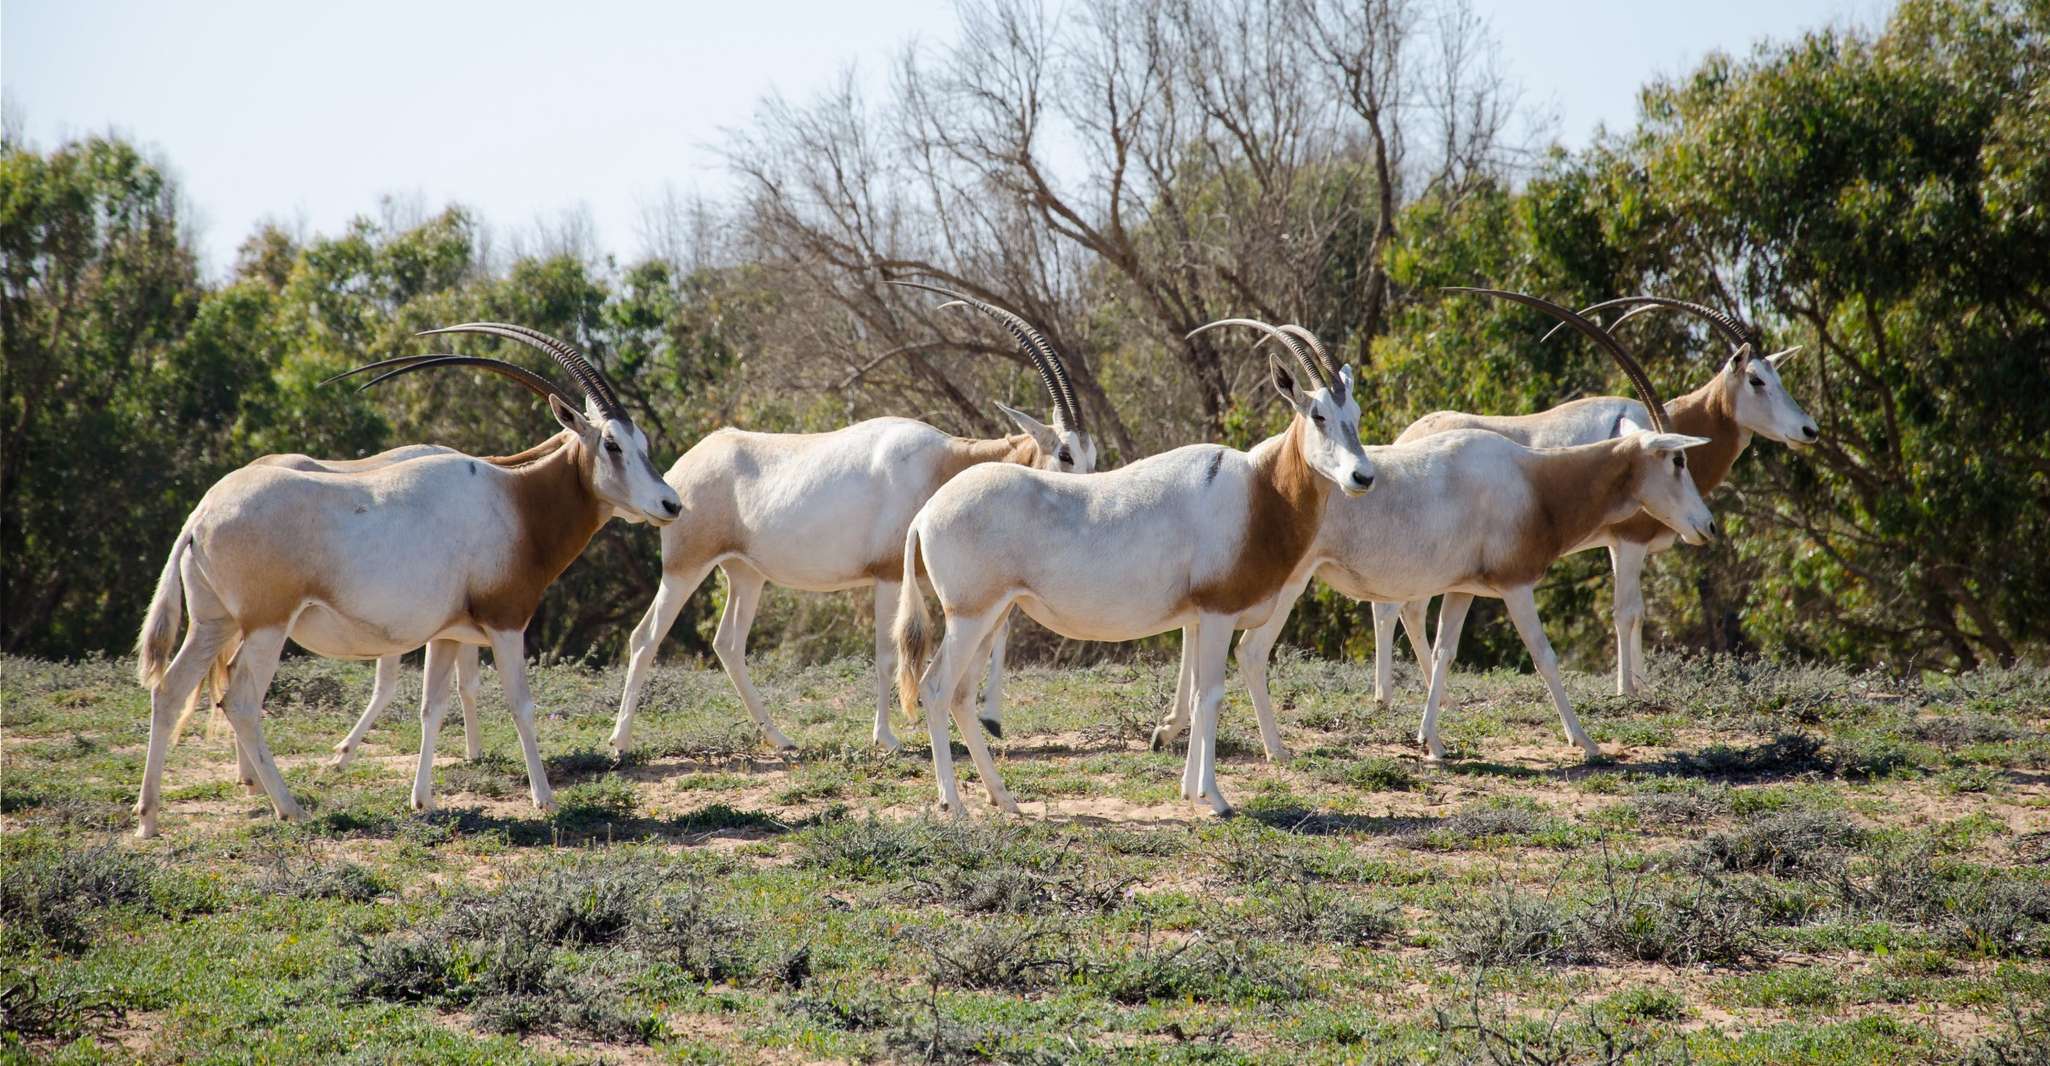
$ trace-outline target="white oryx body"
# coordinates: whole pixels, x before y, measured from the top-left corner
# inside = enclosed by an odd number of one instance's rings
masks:
[[[515,378],[544,396],[565,431],[552,448],[534,449],[528,462],[509,467],[459,454],[430,455],[368,471],[344,474],[256,464],[228,474],[207,493],[175,540],[138,640],[138,676],[152,692],[152,729],[138,809],[138,835],[154,835],[164,755],[176,715],[227,645],[236,644],[226,706],[236,737],[281,819],[300,814],[261,736],[260,705],[288,637],[318,655],[379,659],[427,644],[422,746],[412,797],[415,809],[431,807],[432,756],[458,644],[490,644],[518,727],[536,806],[553,804],[533,732],[533,702],[525,682],[523,629],[545,589],[610,516],[667,524],[680,507],[647,458],[647,443],[596,371],[567,345],[516,327],[471,323],[448,330],[507,336],[546,350],[575,375],[589,397],[581,414],[554,385],[509,363],[466,357],[411,357],[386,362],[400,373],[441,365],[474,365]],[[173,657],[181,615],[190,613],[190,626]]]
[[[728,596],[712,645],[739,698],[769,743],[782,750],[795,747],[770,718],[744,661],[747,639],[765,583],[809,593],[875,589],[877,688],[872,740],[889,751],[901,746],[889,723],[896,656],[892,638],[905,532],[914,516],[935,491],[965,470],[983,464],[1012,464],[1051,471],[1087,474],[1095,468],[1096,443],[1082,427],[1060,358],[1039,332],[1010,312],[945,290],[937,290],[1003,324],[1039,371],[1053,403],[1053,425],[999,404],[1023,432],[988,441],[956,437],[910,418],[877,418],[826,433],[760,433],[728,428],[711,433],[676,461],[664,478],[683,502],[682,518],[662,533],[663,574],[658,594],[629,640],[630,663],[610,744],[621,754],[630,749],[633,716],[662,639],[693,592],[716,565],[726,576]],[[1003,628],[990,652],[982,722],[1000,736]]]
[[[1373,470],[1357,443],[1358,407],[1351,397],[1351,368],[1335,372],[1296,349],[1303,383],[1274,363],[1276,385],[1296,412],[1288,430],[1245,453],[1209,444],[1185,447],[1085,478],[1010,466],[986,465],[967,471],[939,490],[912,521],[903,549],[898,618],[899,686],[908,714],[924,702],[942,809],[962,813],[942,711],[951,712],[993,803],[1008,812],[1017,810],[967,712],[971,672],[1007,611],[1014,605],[1053,631],[1078,639],[1117,641],[1136,639],[1179,628],[1198,682],[1197,730],[1183,778],[1184,798],[1207,797],[1218,813],[1229,812],[1214,776],[1214,726],[1231,632],[1265,620],[1315,534],[1332,484],[1360,494],[1373,484]],[[945,633],[929,669],[914,683],[927,641],[927,612],[915,579],[923,571],[945,611]]]
[[[1429,655],[1430,686],[1419,736],[1433,759],[1444,755],[1437,725],[1446,680],[1467,607],[1476,595],[1500,597],[1548,687],[1568,739],[1592,756],[1599,753],[1574,716],[1534,604],[1534,586],[1554,560],[1587,537],[1642,510],[1695,544],[1712,535],[1714,521],[1686,469],[1682,451],[1708,443],[1703,438],[1664,431],[1644,432],[1625,419],[1622,435],[1569,448],[1530,448],[1487,430],[1453,430],[1408,443],[1365,449],[1379,475],[1373,496],[1362,501],[1330,497],[1315,542],[1289,580],[1278,609],[1241,640],[1237,651],[1269,757],[1287,759],[1266,688],[1267,659],[1294,602],[1314,575],[1354,599],[1404,603],[1413,639],[1421,637],[1423,605],[1431,595],[1446,594],[1435,655]],[[1647,397],[1651,395],[1640,369],[1619,343],[1584,318],[1533,297],[1486,291],[1567,316],[1566,321],[1604,344]],[[1153,738],[1156,748],[1181,731],[1190,719],[1191,668],[1185,660],[1174,706]]]
[[[1719,313],[1693,304],[1659,298],[1628,297],[1595,306],[1639,305],[1624,317],[1667,306],[1702,314],[1738,347],[1707,384],[1664,405],[1665,415],[1676,432],[1704,438],[1709,442],[1689,453],[1690,468],[1699,491],[1705,496],[1721,484],[1755,435],[1797,448],[1820,439],[1817,425],[1785,387],[1778,370],[1798,347],[1759,358],[1747,339],[1750,331]],[[1418,419],[1397,438],[1398,445],[1450,430],[1479,429],[1494,432],[1531,447],[1565,447],[1617,437],[1625,420],[1646,426],[1650,421],[1644,403],[1621,396],[1579,399],[1533,415],[1489,416],[1440,411]],[[1642,634],[1642,574],[1649,555],[1673,546],[1673,531],[1647,515],[1634,515],[1608,525],[1568,551],[1608,548],[1615,574],[1614,625],[1617,641],[1617,693],[1632,694],[1643,677]],[[1392,672],[1392,628],[1396,604],[1376,602],[1376,695],[1386,701]]]

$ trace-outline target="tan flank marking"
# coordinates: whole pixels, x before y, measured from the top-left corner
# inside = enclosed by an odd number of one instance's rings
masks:
[[[922,493],[922,500],[928,499],[949,481],[971,467],[987,463],[1009,463],[1036,468],[1042,456],[1036,440],[1029,435],[1020,433],[1003,438],[986,440],[952,437],[942,450],[932,480]],[[868,564],[862,572],[871,579],[884,582],[902,581],[904,559],[901,554],[891,553]],[[922,555],[917,562],[917,575],[923,578],[925,571]]]
[[[1330,484],[1306,466],[1300,440],[1305,428],[1300,416],[1293,421],[1280,447],[1255,459],[1256,467],[1249,500],[1248,524],[1238,554],[1229,570],[1215,579],[1192,588],[1188,602],[1207,612],[1238,613],[1275,595],[1299,563],[1315,537]]]
[[[505,468],[511,476],[510,488],[519,527],[511,551],[512,566],[494,585],[471,589],[468,606],[471,618],[484,629],[523,630],[546,589],[583,550],[604,519],[603,507],[589,486],[588,457],[580,442],[564,440],[553,449],[535,448],[521,455],[539,455],[538,459]]]
[[[1556,559],[1609,522],[1634,497],[1640,472],[1638,445],[1618,439],[1569,448],[1539,450],[1523,463],[1537,503],[1531,520],[1518,534],[1514,547],[1503,557],[1480,559],[1474,576],[1490,587],[1503,588],[1534,583]]]
[[[1675,433],[1708,438],[1710,442],[1685,451],[1688,468],[1700,494],[1705,498],[1726,479],[1742,449],[1742,430],[1735,418],[1726,369],[1704,386],[1666,404],[1668,419]],[[1622,541],[1645,544],[1672,530],[1648,513],[1640,511],[1624,521],[1608,527],[1609,534]]]

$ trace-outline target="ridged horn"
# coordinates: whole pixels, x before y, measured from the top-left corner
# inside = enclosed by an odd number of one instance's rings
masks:
[[[1268,334],[1270,339],[1278,340],[1294,357],[1304,371],[1308,381],[1312,383],[1319,383],[1330,391],[1335,398],[1342,399],[1338,394],[1339,386],[1335,380],[1325,380],[1319,369],[1303,346],[1290,334],[1263,321],[1240,318],[1231,318],[1213,321],[1189,332],[1186,336],[1191,337],[1211,329],[1224,326],[1244,326],[1260,330]]]
[[[1040,331],[1015,313],[950,289],[918,281],[890,279],[889,284],[926,290],[950,298],[941,308],[958,305],[981,311],[995,320],[1012,335],[1020,350],[1034,365],[1051,400],[1057,428],[1077,432],[1083,432],[1083,424],[1065,364],[1056,350]]]
[[[1616,307],[1632,308],[1609,325],[1611,330],[1635,315],[1662,308],[1683,310],[1705,319],[1734,346],[1752,343],[1755,351],[1758,346],[1758,331],[1730,315],[1698,303],[1650,295],[1637,295],[1616,298],[1591,305],[1577,312],[1583,316],[1590,316],[1601,311]],[[1541,338],[1547,340],[1564,327],[1563,323],[1554,327]]]
[[[1483,294],[1505,299],[1541,310],[1558,318],[1565,324],[1593,339],[1608,351],[1630,379],[1646,408],[1654,430],[1661,433],[1671,432],[1662,403],[1657,397],[1647,376],[1635,358],[1619,340],[1588,319],[1568,308],[1528,294],[1498,289],[1470,287],[1447,287],[1444,291]]]
[[[419,332],[421,336],[463,333],[495,336],[520,342],[551,356],[570,374],[603,415],[609,418],[631,422],[631,418],[619,402],[608,381],[574,346],[531,328],[497,322],[469,322]]]
[[[574,409],[578,406],[576,399],[547,379],[527,369],[505,361],[482,357],[436,354],[393,358],[357,367],[323,380],[322,385],[361,373],[382,370],[380,374],[359,387],[360,392],[387,380],[414,371],[443,366],[468,366],[488,371],[513,380],[544,398],[555,397]]]

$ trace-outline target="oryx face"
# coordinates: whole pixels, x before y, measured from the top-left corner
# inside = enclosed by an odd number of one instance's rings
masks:
[[[1021,430],[1033,438],[1040,454],[1033,465],[1038,469],[1068,473],[1089,473],[1094,471],[1098,453],[1094,436],[1065,424],[1057,417],[1054,425],[1049,425],[1026,413],[998,402],[997,407]]]
[[[1773,441],[1801,447],[1819,439],[1818,425],[1787,392],[1778,370],[1799,348],[1790,348],[1766,357],[1757,357],[1747,343],[1731,357],[1724,372],[1736,421],[1744,429]]]
[[[1349,365],[1339,368],[1337,393],[1327,387],[1316,387],[1306,390],[1280,359],[1269,360],[1274,385],[1305,425],[1301,440],[1306,464],[1315,472],[1331,481],[1349,496],[1361,496],[1371,488],[1374,478],[1373,466],[1364,454],[1359,438],[1360,410],[1353,396],[1354,373]]]
[[[1700,494],[1693,477],[1687,469],[1686,449],[1709,443],[1707,438],[1645,430],[1626,419],[1623,426],[1624,436],[1638,447],[1638,503],[1642,508],[1671,529],[1690,545],[1700,545],[1715,536],[1713,516]]]
[[[577,412],[558,400],[550,402],[560,424],[578,435],[588,459],[591,490],[616,515],[629,521],[645,521],[663,527],[680,515],[681,505],[677,493],[664,481],[651,460],[647,438],[630,420],[602,415],[595,403],[588,404],[584,412]]]

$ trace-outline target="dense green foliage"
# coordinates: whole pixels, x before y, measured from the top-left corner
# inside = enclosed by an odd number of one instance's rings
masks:
[[[1953,666],[2039,655],[2050,636],[2050,282],[2050,21],[2040,4],[1914,1],[1880,31],[1825,30],[1739,58],[1714,54],[1693,74],[1646,88],[1639,125],[1579,153],[1556,153],[1520,183],[1488,176],[1410,202],[1384,255],[1392,302],[1376,337],[1354,319],[1371,240],[1352,226],[1325,229],[1320,292],[1258,294],[1285,308],[1294,300],[1337,347],[1373,356],[1360,388],[1368,443],[1392,439],[1412,418],[1441,407],[1516,413],[1619,387],[1609,365],[1582,345],[1537,340],[1545,325],[1528,311],[1437,294],[1438,286],[1482,281],[1584,302],[1641,290],[1701,299],[1756,320],[1774,346],[1804,345],[1786,380],[1824,429],[1824,443],[1801,453],[1759,442],[1712,502],[1735,535],[1715,548],[1665,553],[1649,572],[1652,627],[1670,643],[1877,664]],[[272,228],[250,237],[230,278],[210,284],[194,268],[169,178],[128,144],[95,138],[44,151],[9,143],[0,165],[5,389],[0,460],[0,569],[7,605],[0,648],[54,656],[126,646],[177,526],[213,479],[261,453],[289,450],[343,458],[418,439],[484,452],[517,451],[552,428],[523,393],[456,374],[416,376],[367,398],[318,380],[348,364],[422,350],[412,331],[468,317],[513,320],[574,339],[615,375],[660,458],[678,454],[715,425],[822,429],[875,413],[920,414],[958,431],[986,430],[960,411],[913,410],[855,375],[791,381],[788,369],[750,370],[749,356],[768,342],[833,344],[836,295],[794,294],[753,263],[745,236],[719,266],[617,262],[574,253],[494,256],[476,221],[457,208],[410,226],[362,219],[342,234],[299,240]],[[614,523],[548,598],[529,638],[544,655],[613,654],[658,576],[655,538]],[[1136,442],[1171,445],[1146,421],[1163,401],[1175,406],[1158,425],[1200,425],[1207,397],[1160,382],[1158,345],[1114,323],[1130,294],[1102,270],[1083,281],[1093,378]],[[1563,563],[1539,596],[1556,644],[1583,665],[1607,660],[1606,560],[1593,552]],[[1649,317],[1627,327],[1661,387],[1676,395],[1704,382],[1726,351],[1694,322]],[[797,654],[814,658],[866,642],[847,607],[794,616],[785,599],[757,626],[758,647],[806,637]],[[1305,603],[1290,636],[1326,654],[1360,653],[1372,639],[1365,609],[1323,590]],[[1256,379],[1218,372],[1237,391],[1217,424],[1232,443],[1248,443],[1279,423]],[[1029,397],[1029,380],[1010,364],[957,373],[988,396]],[[1523,655],[1506,626],[1471,625],[1469,658],[1515,662]],[[695,597],[680,645],[701,651],[712,596]]]

